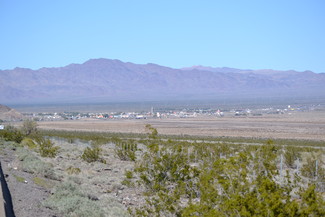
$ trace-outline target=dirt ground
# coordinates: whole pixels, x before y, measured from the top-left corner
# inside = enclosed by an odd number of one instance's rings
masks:
[[[132,133],[145,133],[145,125],[150,124],[157,129],[160,134],[177,135],[183,135],[214,136],[245,137],[283,139],[296,139],[319,140],[325,141],[325,111],[313,111],[309,112],[299,112],[288,114],[270,115],[242,117],[229,116],[221,117],[206,117],[186,118],[164,119],[127,120],[123,119],[107,120],[100,120],[92,119],[84,120],[64,121],[38,122],[40,129],[75,130]]]
[[[93,198],[106,210],[105,216],[112,217],[120,217],[129,216],[125,206],[134,206],[145,202],[138,188],[127,188],[121,184],[125,176],[125,170],[130,170],[134,163],[129,161],[122,161],[115,156],[114,151],[114,145],[110,143],[102,146],[102,157],[107,163],[104,164],[99,162],[88,163],[79,158],[87,144],[77,142],[72,144],[62,140],[53,140],[54,144],[60,147],[58,155],[54,158],[41,158],[38,153],[33,153],[43,162],[51,163],[55,172],[60,178],[60,180],[54,180],[44,177],[39,174],[33,174],[23,171],[22,166],[23,162],[19,160],[17,151],[6,145],[0,145],[0,161],[11,194],[15,216],[20,217],[60,217],[65,215],[57,211],[42,205],[55,190],[53,187],[69,180],[78,184],[82,192]],[[47,182],[51,187],[43,187],[35,183],[34,178],[39,177]],[[81,169],[80,174],[69,175],[66,171],[70,166]],[[34,151],[26,149],[29,153]]]
[[[6,177],[6,181],[8,185],[12,199],[15,216],[20,217],[54,217],[59,215],[52,210],[41,205],[41,204],[50,194],[50,190],[37,185],[31,180],[35,177],[31,174],[18,169],[17,168],[17,159],[14,151],[9,148],[1,148],[0,155],[0,159],[3,171]],[[19,181],[17,177],[24,179]]]

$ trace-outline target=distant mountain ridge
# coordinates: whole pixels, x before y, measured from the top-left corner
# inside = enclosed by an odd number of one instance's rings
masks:
[[[325,73],[316,74],[310,71],[301,72],[293,71],[259,70],[245,70],[229,68],[216,68],[200,66],[178,69],[152,64],[137,64],[107,59],[91,59],[82,64],[71,64],[63,67],[49,68],[42,68],[35,70],[20,68],[9,70],[0,70],[0,102],[4,103],[55,102],[88,102],[96,101],[100,102],[117,101],[166,100],[191,99],[216,99],[220,97],[252,97],[257,96],[261,97],[284,96],[313,96],[317,97],[325,95]]]

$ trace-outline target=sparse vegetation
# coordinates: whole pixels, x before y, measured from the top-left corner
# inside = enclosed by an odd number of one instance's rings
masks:
[[[159,135],[156,129],[151,126],[147,126],[148,134],[130,140],[129,133],[119,137],[115,134],[68,132],[71,134],[55,132],[55,136],[46,135],[42,132],[44,139],[40,140],[34,137],[25,138],[16,152],[20,160],[19,167],[24,171],[34,174],[33,180],[35,184],[45,188],[52,188],[55,182],[50,185],[47,179],[59,180],[63,182],[55,187],[54,194],[45,201],[43,205],[59,212],[64,216],[126,216],[125,207],[129,209],[131,216],[282,216],[320,216],[324,214],[324,194],[319,193],[319,183],[325,182],[324,175],[324,149],[312,146],[322,147],[321,143],[310,143],[303,141],[255,140],[234,139],[224,138],[225,142],[218,139],[183,137],[176,139]],[[42,154],[41,147],[49,153],[54,149],[55,155]],[[56,148],[58,143],[61,147],[60,151]],[[109,164],[100,164],[106,160]],[[136,196],[132,196],[131,192],[136,192]],[[59,156],[54,159],[48,156]]]
[[[116,139],[126,140],[131,138],[138,139],[142,139],[144,142],[149,136],[151,131],[148,131],[148,134],[122,133],[104,132],[106,133],[98,132],[70,131],[56,130],[42,130],[38,132],[43,136],[64,138],[65,139],[81,140],[86,141],[101,141],[105,143],[115,142]],[[195,136],[187,135],[167,135],[157,134],[157,139],[171,140],[175,141],[179,141],[183,140],[188,141],[200,141],[208,143],[227,143],[250,144],[255,144],[257,143],[262,144],[266,144],[269,139],[260,138],[228,137]],[[323,141],[290,139],[272,139],[273,144],[277,146],[292,146],[299,147],[297,146],[308,147],[325,147],[325,142]]]
[[[49,163],[44,162],[32,153],[24,149],[20,149],[18,152],[18,159],[21,161],[20,164],[23,171],[37,175],[41,175],[42,176],[50,179],[57,180],[59,179],[53,168],[53,166]]]
[[[52,209],[57,210],[65,216],[91,217],[98,217],[105,216],[104,212],[96,201],[89,199],[87,195],[80,191],[80,186],[70,182],[64,182],[56,187],[54,194],[47,199],[44,203],[44,205]]]

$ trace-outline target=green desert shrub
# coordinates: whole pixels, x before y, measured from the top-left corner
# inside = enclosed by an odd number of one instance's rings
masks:
[[[125,179],[120,183],[123,185],[125,185],[129,187],[134,187],[134,183],[132,179],[134,178],[134,176],[133,171],[127,170],[125,172]]]
[[[126,170],[125,173],[126,178],[128,179],[132,179],[134,176],[133,172],[129,170]]]
[[[104,163],[106,163],[105,160],[100,157],[101,151],[102,150],[98,147],[94,147],[94,148],[87,147],[84,151],[81,157],[83,160],[89,163],[98,161]]]
[[[0,130],[0,137],[4,138],[5,141],[11,141],[15,142],[19,144],[23,140],[24,136],[19,129],[18,129],[14,127],[9,125],[10,126],[6,126],[4,130]]]
[[[158,146],[143,155],[142,159],[137,163],[134,171],[139,178],[138,182],[146,187],[149,191],[157,192],[161,190],[164,191],[173,183],[182,183],[186,185],[188,184],[188,181],[192,181],[197,179],[199,172],[196,167],[191,166],[188,160],[188,155],[179,144],[169,149],[163,147],[161,148]],[[193,184],[192,188],[195,188],[193,182],[189,185]]]
[[[39,139],[38,138],[37,142],[39,149],[38,149],[41,156],[44,157],[48,157],[53,158],[57,155],[59,148],[58,146],[54,146],[54,144],[50,139],[46,139],[43,138]]]

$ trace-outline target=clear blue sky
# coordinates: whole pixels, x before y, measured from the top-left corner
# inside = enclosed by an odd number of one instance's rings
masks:
[[[163,0],[159,1],[149,0],[33,0],[0,0],[0,69],[11,69],[15,67],[23,67],[35,69],[42,67],[53,67],[64,66],[71,63],[81,63],[92,58],[106,58],[142,64],[153,63],[176,68],[195,65],[201,65],[217,67],[231,67],[245,69],[271,69],[287,70],[292,69],[300,71],[309,70],[316,72],[325,72],[325,1],[319,0],[221,0]]]

